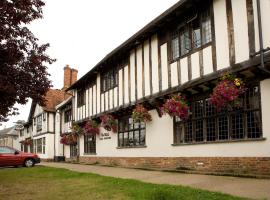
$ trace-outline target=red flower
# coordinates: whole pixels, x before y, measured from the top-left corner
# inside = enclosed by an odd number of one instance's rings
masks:
[[[211,103],[216,107],[218,111],[221,111],[221,109],[237,101],[240,95],[242,95],[246,90],[245,86],[244,85],[240,79],[234,77],[234,76],[228,74],[224,76],[223,76],[222,80],[218,83],[214,89],[212,94],[210,97],[210,103]]]
[[[102,121],[101,124],[101,125],[105,130],[110,131],[112,130],[115,134],[118,130],[118,124],[116,118],[114,116],[107,114],[108,115],[104,115],[100,117],[101,121]]]
[[[143,122],[152,121],[152,118],[148,111],[143,105],[139,104],[138,104],[133,111],[132,116],[133,120],[136,122],[145,121]]]
[[[188,119],[189,107],[185,96],[177,95],[173,95],[172,98],[167,100],[163,105],[161,109],[162,110],[162,114],[168,114],[172,117],[178,117],[183,120],[187,120]]]
[[[93,135],[98,134],[100,133],[99,126],[97,122],[93,120],[88,120],[90,121],[87,121],[84,127],[84,134],[89,135]]]

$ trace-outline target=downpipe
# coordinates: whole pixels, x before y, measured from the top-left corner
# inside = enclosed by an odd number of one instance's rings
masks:
[[[270,74],[270,71],[269,70],[265,68],[264,57],[264,52],[269,51],[270,49],[268,46],[265,50],[263,47],[263,41],[262,26],[261,13],[261,9],[260,0],[257,0],[257,5],[258,21],[258,25],[259,39],[260,51],[258,53],[252,54],[255,55],[260,54],[260,62],[261,64],[257,67],[260,69],[265,72],[265,73]]]

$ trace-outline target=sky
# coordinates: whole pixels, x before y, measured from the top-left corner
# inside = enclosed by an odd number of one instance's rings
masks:
[[[51,57],[58,60],[48,67],[48,72],[52,75],[48,78],[52,79],[53,88],[61,89],[63,86],[63,68],[67,65],[78,70],[78,79],[86,73],[104,57],[114,49],[134,34],[159,15],[177,2],[178,0],[112,0],[45,0],[46,5],[43,8],[43,19],[37,20],[30,24],[29,28],[39,40],[41,44],[46,43],[50,43],[50,47],[47,52]],[[19,109],[20,115],[14,117],[10,117],[9,121],[0,125],[0,130],[6,127],[10,127],[18,120],[27,120],[31,104],[31,100],[25,105],[14,105]]]

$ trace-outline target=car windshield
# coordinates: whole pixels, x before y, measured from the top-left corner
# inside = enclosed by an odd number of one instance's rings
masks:
[[[15,152],[15,150],[7,147],[0,147],[0,154],[14,154]]]

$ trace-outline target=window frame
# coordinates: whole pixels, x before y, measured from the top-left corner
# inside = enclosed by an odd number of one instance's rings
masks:
[[[41,114],[37,116],[36,119],[36,130],[39,131],[37,132],[42,131],[42,123],[43,119],[42,118],[42,114]]]
[[[77,106],[78,108],[84,106],[86,103],[86,97],[85,90],[83,89],[79,89],[81,90],[77,90]]]
[[[72,121],[72,109],[71,108],[64,111],[64,123],[67,123]]]
[[[118,67],[115,67],[107,71],[102,73],[101,76],[101,93],[104,93],[112,89],[113,89],[118,86]]]
[[[134,122],[131,116],[124,116],[118,120],[118,124],[117,143],[117,148],[135,148],[146,147],[146,123],[144,122],[140,122],[134,123]],[[126,132],[128,137],[128,141],[130,138],[130,133],[132,133],[132,144],[134,145],[130,145],[130,142],[129,143],[129,145],[125,145],[125,134]],[[135,135],[138,130],[139,132],[139,139],[138,137],[139,144],[134,144],[135,139]],[[126,129],[125,127],[122,131],[122,128],[120,127],[123,122],[121,121],[127,121],[123,123],[128,123],[126,124],[128,128]],[[142,133],[142,129],[144,132],[144,142],[141,142]],[[120,142],[120,134],[122,134],[122,138],[121,139],[123,140],[121,144]],[[132,120],[132,128],[130,128],[130,120]],[[139,127],[135,128],[135,124],[139,125],[137,126]],[[141,125],[144,124],[143,126]]]
[[[183,23],[175,29],[171,30],[171,32],[169,40],[170,45],[168,45],[170,54],[169,62],[172,63],[187,56],[199,51],[204,48],[205,48],[213,43],[214,39],[214,30],[212,30],[213,26],[211,25],[215,22],[213,22],[213,12],[210,4],[209,7],[205,8],[198,12],[199,13],[196,18],[191,21],[187,23]],[[193,26],[197,19],[199,24],[200,30],[200,43],[199,47],[194,47],[193,30]],[[210,31],[211,39],[205,43],[203,43],[204,39],[203,40],[203,35],[204,35],[202,30],[203,28],[203,22],[205,22],[206,21],[210,21]],[[188,35],[190,49],[185,51],[185,53],[182,52],[183,46],[184,44],[182,42],[181,36],[185,33],[186,33],[187,31]],[[178,53],[176,53],[180,56],[173,58],[174,53],[172,47],[172,41],[176,38],[174,33],[178,33],[178,36],[177,36],[179,44]],[[206,18],[202,18],[205,17],[205,13],[209,14]]]
[[[228,111],[228,109],[220,113],[215,112],[215,114],[207,116],[203,113],[203,116],[198,118],[194,117],[186,122],[182,121],[177,121],[176,117],[173,120],[173,145],[185,145],[189,144],[191,145],[195,144],[214,143],[218,143],[223,142],[228,143],[238,141],[263,140],[262,118],[261,101],[261,89],[259,83],[255,83],[248,86],[249,91],[244,94],[243,99],[243,108],[241,109]],[[242,115],[241,124],[243,127],[243,137],[233,137],[233,117],[237,115]],[[196,135],[195,131],[196,127],[195,122],[201,120],[203,123],[203,140],[199,141],[196,141]],[[209,122],[208,119],[214,119],[215,123],[214,137],[214,140],[208,140],[208,128],[207,123]],[[199,96],[193,99],[192,104],[192,115],[194,111],[194,102],[198,102],[199,100],[203,100],[203,112],[206,112],[206,108],[205,103],[209,96],[208,94],[203,96]],[[227,126],[225,129],[228,138],[221,138],[221,134],[220,121],[219,121],[221,117],[225,117]],[[258,118],[252,123],[257,123],[256,130],[254,134],[248,130],[255,127],[249,127],[248,120],[251,116],[247,115],[253,112],[252,116]],[[250,98],[255,98],[252,101],[258,100],[258,107],[247,107],[253,104],[252,102],[248,105]],[[191,127],[192,133],[187,135],[191,136],[191,140],[186,140],[186,134],[189,127],[191,122]],[[250,92],[256,93],[254,91],[256,87],[258,89],[257,94],[250,97]],[[237,131],[235,129],[235,134]]]
[[[96,135],[84,135],[84,153],[85,155],[90,154],[88,155],[92,154],[96,154],[96,137],[97,139]],[[90,140],[91,138],[91,142]]]

